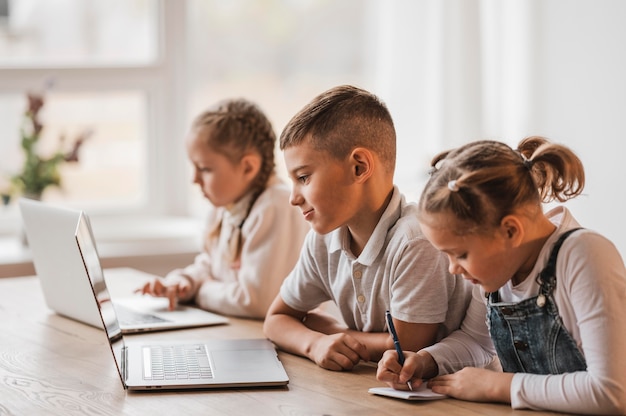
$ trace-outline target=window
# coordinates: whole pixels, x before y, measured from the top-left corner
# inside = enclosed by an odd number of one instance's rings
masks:
[[[144,93],[125,89],[121,91],[66,93],[47,93],[40,117],[43,127],[38,151],[43,157],[61,148],[63,152],[70,152],[74,142],[82,136],[87,137],[80,149],[80,163],[66,163],[59,166],[63,183],[61,188],[49,187],[43,196],[49,201],[73,200],[87,208],[102,204],[139,204],[146,196],[142,186],[145,181],[146,116],[145,111],[146,105]],[[8,132],[8,140],[2,143],[3,166],[7,176],[20,170],[25,158],[20,146],[20,123],[27,104],[24,96],[5,96],[0,106],[7,109],[5,118],[16,121]]]
[[[244,96],[258,103],[269,116],[278,134],[294,113],[322,90],[347,82],[370,89],[366,58],[370,4],[361,0],[331,1],[296,1],[198,0],[176,1],[140,0],[9,0],[6,20],[0,22],[0,108],[0,176],[6,177],[20,167],[19,124],[26,105],[25,93],[52,84],[45,92],[46,101],[42,116],[45,127],[45,140],[50,147],[63,133],[70,139],[83,129],[92,129],[93,134],[81,148],[80,163],[63,165],[61,189],[47,189],[44,199],[88,210],[91,215],[114,215],[141,214],[201,216],[208,205],[197,188],[191,184],[191,168],[186,157],[183,141],[191,119],[206,107],[225,97]],[[14,203],[0,211],[0,232],[13,232],[17,211]],[[277,163],[282,170],[282,157],[277,153]]]
[[[0,177],[0,192],[4,193],[11,184],[10,178],[20,171],[24,158],[21,148],[20,128],[27,105],[26,93],[42,93],[45,103],[39,115],[43,128],[37,151],[43,155],[52,153],[64,138],[63,145],[66,150],[74,138],[86,131],[92,132],[80,149],[79,162],[63,164],[60,168],[62,187],[48,187],[43,196],[44,200],[82,208],[93,214],[167,213],[168,207],[161,203],[156,184],[160,178],[157,166],[162,163],[164,142],[171,127],[176,124],[176,116],[166,120],[167,110],[166,102],[171,102],[172,88],[162,88],[173,84],[171,67],[165,62],[160,34],[166,26],[159,26],[165,4],[157,0],[96,0],[87,2],[80,0],[8,0],[0,10],[4,17],[0,18]],[[0,234],[16,232],[17,206],[11,203],[0,211]],[[175,19],[168,19],[171,35],[176,36]]]
[[[292,1],[274,0],[259,1],[237,0],[190,0],[188,4],[186,42],[188,57],[186,72],[189,82],[187,122],[206,107],[223,98],[242,96],[255,101],[266,113],[272,122],[277,135],[296,112],[315,96],[327,89],[340,84],[351,84],[367,87],[369,82],[366,57],[368,45],[367,28],[370,2],[359,0],[341,0]],[[201,194],[193,188],[191,207],[194,213],[206,206]],[[282,169],[283,157],[277,153],[276,164]]]
[[[46,67],[125,66],[153,64],[158,59],[157,15],[159,2],[152,0],[98,0],[94,1],[74,0],[3,0],[0,6],[0,67]]]

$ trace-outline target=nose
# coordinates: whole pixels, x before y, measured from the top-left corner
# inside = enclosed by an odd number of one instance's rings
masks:
[[[290,204],[294,206],[298,206],[302,204],[303,200],[303,199],[299,192],[298,193],[294,185],[291,191],[289,200]]]
[[[195,184],[201,184],[201,176],[199,170],[196,168],[193,169],[192,179],[192,183]]]
[[[451,275],[452,274],[462,274],[466,271],[460,265],[449,256],[448,257],[449,261],[449,265],[448,269]]]

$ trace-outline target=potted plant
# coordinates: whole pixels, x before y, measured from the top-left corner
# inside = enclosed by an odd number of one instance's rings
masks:
[[[15,192],[29,198],[40,199],[45,189],[50,186],[60,186],[61,182],[59,167],[62,163],[71,162],[78,162],[78,155],[80,147],[91,134],[89,130],[84,131],[75,139],[70,148],[66,151],[65,137],[61,136],[56,151],[50,155],[41,155],[38,150],[38,144],[44,127],[39,118],[41,110],[44,104],[44,95],[33,93],[27,93],[28,105],[24,115],[24,121],[21,127],[21,146],[24,153],[24,162],[20,172],[12,176],[11,181]]]

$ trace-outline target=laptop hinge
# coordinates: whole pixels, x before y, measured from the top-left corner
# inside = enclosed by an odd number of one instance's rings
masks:
[[[123,376],[124,381],[126,381],[128,377],[128,368],[127,363],[128,351],[128,347],[124,346],[122,349],[121,360],[122,378]]]

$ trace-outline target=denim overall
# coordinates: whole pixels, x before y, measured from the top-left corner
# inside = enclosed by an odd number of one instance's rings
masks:
[[[498,291],[487,294],[488,302],[487,316],[490,327],[490,333],[504,372],[519,372],[537,374],[559,374],[586,370],[586,361],[569,332],[564,327],[553,297],[553,292],[557,282],[555,272],[558,252],[565,238],[578,229],[572,229],[560,236],[553,248],[546,266],[537,277],[537,281],[540,285],[540,291],[538,296],[524,300],[518,303],[499,303],[499,295]]]

